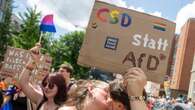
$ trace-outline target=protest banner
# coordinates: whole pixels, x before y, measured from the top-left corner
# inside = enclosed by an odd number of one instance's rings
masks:
[[[99,1],[95,1],[88,26],[86,30],[86,35],[83,42],[80,52],[78,60],[78,64],[89,67],[96,67],[110,72],[119,73],[123,73],[127,69],[133,67],[138,67],[142,68],[145,73],[150,81],[159,82],[159,83],[163,81],[164,76],[167,72],[169,66],[169,62],[171,58],[170,53],[171,53],[172,43],[174,36],[175,27],[175,23],[162,18],[139,12],[132,10],[119,7],[106,3]]]
[[[34,79],[38,81],[42,81],[42,80],[45,76],[45,75],[49,74],[51,65],[52,63],[52,59],[49,55],[45,54],[47,55],[42,55],[40,59],[40,65],[39,63],[38,69],[35,73],[35,78]]]
[[[0,71],[1,76],[6,77],[18,78],[20,73],[21,73],[23,69],[27,63],[31,58],[30,51],[18,48],[10,47],[8,47],[4,58],[3,64]],[[36,71],[35,76],[41,76],[36,73],[38,73],[42,74],[41,75],[49,72],[50,70],[51,63],[52,61],[51,57],[50,57],[47,55],[41,55],[40,63],[39,64],[36,69],[35,73]],[[39,78],[40,79],[43,77]]]
[[[3,76],[10,77],[14,77],[20,73],[21,73],[25,65],[31,57],[29,52],[26,50],[17,48],[9,47],[8,47],[5,55],[4,58],[3,64],[1,70],[1,75]]]

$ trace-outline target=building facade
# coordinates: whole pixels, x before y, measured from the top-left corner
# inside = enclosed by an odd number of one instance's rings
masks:
[[[182,91],[187,93],[187,92],[189,88],[190,79],[191,75],[191,71],[193,62],[195,47],[195,19],[193,18],[191,18],[185,23],[181,30],[181,33],[178,40],[177,47],[176,58],[174,71],[172,76],[171,87],[173,90]]]
[[[190,98],[192,98],[192,100],[195,100],[195,55],[194,57],[193,64],[191,74],[190,83],[189,87],[188,96]]]

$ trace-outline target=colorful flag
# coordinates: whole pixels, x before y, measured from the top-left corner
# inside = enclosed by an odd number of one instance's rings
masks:
[[[153,28],[160,31],[166,31],[166,24],[158,22],[153,22]]]
[[[53,22],[53,15],[51,14],[52,15],[47,15],[42,19],[40,27],[40,31],[47,32],[56,32],[56,30],[55,26]]]

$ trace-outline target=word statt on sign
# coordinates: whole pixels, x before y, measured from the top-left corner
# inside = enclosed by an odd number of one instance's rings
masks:
[[[166,73],[169,68],[169,63],[171,60],[171,53],[173,38],[174,40],[175,23],[162,18],[139,12],[128,9],[122,8],[99,1],[95,1],[95,2],[90,19],[87,29],[86,34],[80,53],[78,60],[78,64],[85,66],[92,67],[96,67],[110,72],[119,73],[123,73],[127,69],[133,67],[138,67],[142,68],[145,73],[150,81],[158,82],[162,82]]]

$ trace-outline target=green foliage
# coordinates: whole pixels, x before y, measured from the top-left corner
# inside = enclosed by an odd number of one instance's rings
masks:
[[[50,53],[51,49],[50,48],[52,44],[53,39],[54,41],[53,37],[53,33],[48,33],[50,32],[42,34],[42,38],[41,42],[42,46],[41,52],[42,54],[49,53]]]
[[[22,15],[20,12],[20,16],[21,18],[23,23],[21,27],[21,31],[16,35],[14,35],[12,40],[13,46],[19,48],[28,49],[32,48],[35,44],[37,42],[38,42],[40,34],[39,30],[40,14],[40,13],[36,11],[36,8],[32,9],[33,8],[27,8],[27,12],[26,12]]]
[[[88,76],[88,69],[77,65],[77,61],[79,53],[85,32],[75,32],[69,33],[59,37],[59,39],[52,39],[52,33],[45,33],[42,38],[42,53],[49,53],[53,59],[53,63],[52,67],[56,69],[58,69],[61,64],[65,61],[69,62],[73,66],[74,70],[74,72],[73,76],[78,79],[79,78],[87,78]],[[11,11],[11,7],[10,10],[6,10],[9,12],[5,18],[5,22],[1,24],[0,29],[0,48],[1,55],[4,55],[2,51],[3,48],[5,50],[7,45],[11,43],[11,46],[19,48],[28,49],[32,48],[35,44],[35,43],[39,41],[40,32],[39,31],[40,13],[36,11],[36,8],[32,9],[33,8],[26,9],[28,10],[24,14],[20,14],[22,21],[21,29],[19,30],[12,30],[12,32],[10,32],[11,29],[9,24],[10,24]]]
[[[6,6],[4,11],[4,15],[3,17],[4,21],[2,22],[0,22],[0,61],[4,60],[3,59],[3,56],[7,47],[10,43],[11,36],[10,38],[11,32],[10,34],[11,26],[10,28],[11,18],[13,6],[12,5],[13,1],[11,0],[7,0],[6,2]]]
[[[69,62],[73,66],[74,70],[74,72],[73,76],[76,78],[87,78],[88,76],[88,69],[80,66],[77,63],[77,61],[79,53],[84,36],[84,32],[79,32],[75,31],[75,32],[70,33],[60,37],[58,40],[54,40],[52,45],[50,49],[52,50],[50,52],[53,58],[53,67],[56,69],[58,69],[60,65],[61,64],[65,61]]]

